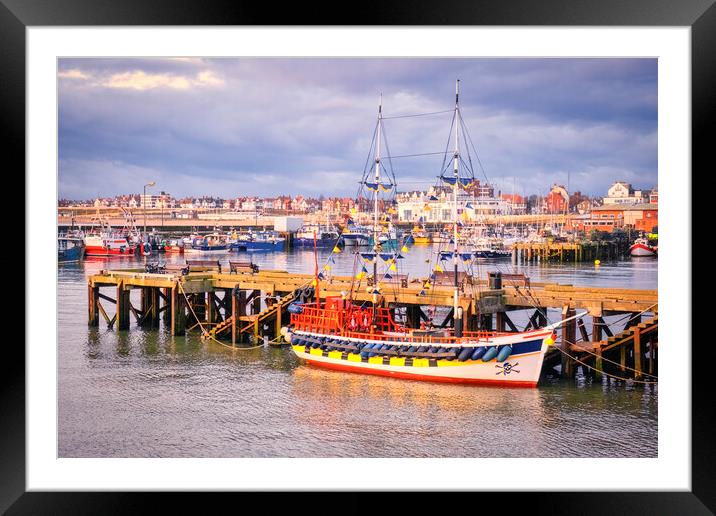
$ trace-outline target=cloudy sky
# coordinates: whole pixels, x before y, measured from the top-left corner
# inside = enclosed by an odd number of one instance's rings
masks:
[[[487,177],[504,192],[545,194],[552,183],[569,184],[571,190],[601,196],[614,180],[626,180],[643,189],[657,185],[657,61],[653,59],[255,59],[146,58],[104,59],[60,59],[58,67],[59,103],[59,198],[81,199],[140,192],[146,182],[157,181],[156,189],[178,196],[212,195],[227,198],[245,195],[356,195],[373,134],[380,91],[385,117],[448,110],[454,106],[454,79],[461,79],[461,109]],[[443,152],[452,120],[450,114],[385,120],[389,151],[394,155]],[[427,188],[441,169],[442,155],[395,159],[393,163],[399,190]]]

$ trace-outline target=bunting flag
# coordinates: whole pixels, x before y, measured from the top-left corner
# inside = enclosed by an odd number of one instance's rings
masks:
[[[466,263],[470,262],[473,258],[473,257],[472,253],[460,253],[460,256],[463,262]]]
[[[425,290],[423,289],[422,288],[418,295],[419,296],[425,296],[426,294]]]
[[[351,207],[349,210],[349,213],[353,214],[353,215],[357,213],[357,209],[355,207]]]
[[[387,262],[393,258],[393,256],[392,254],[382,253],[379,255],[383,261]]]
[[[331,266],[327,264],[325,265],[324,265],[323,269],[327,271],[330,271],[331,267]]]
[[[423,211],[431,211],[431,209],[429,205],[427,204],[425,204],[423,208]]]
[[[344,234],[349,233],[349,231],[348,227],[345,227],[342,232]]]
[[[389,214],[396,214],[397,212],[397,210],[395,208],[391,207],[387,210]]]
[[[457,178],[453,177],[448,177],[441,175],[440,178],[442,181],[450,185],[455,185]]]
[[[470,187],[474,184],[474,179],[472,178],[460,178],[459,180],[459,184],[462,188],[466,189]]]
[[[408,247],[405,245],[403,245],[401,249],[401,252],[406,253],[408,252]],[[401,257],[402,259],[402,256]]]
[[[453,257],[453,252],[447,251],[441,251],[440,254],[440,260],[443,261],[445,260]]]
[[[392,263],[389,268],[389,270],[391,270],[395,272],[397,272],[397,268],[395,263]]]
[[[430,281],[428,281],[430,280],[426,281],[424,285],[424,289],[430,289],[431,287]]]
[[[315,278],[314,278],[311,283],[312,286],[315,287],[317,286],[317,282]]]
[[[335,258],[334,260],[333,256],[329,256],[328,261],[327,259],[328,263],[335,264]]]
[[[321,271],[318,275],[318,278],[322,280],[326,278],[325,277]]]
[[[437,196],[433,195],[432,194],[429,198],[430,201],[437,201],[439,200]]]
[[[467,202],[465,207],[468,209],[473,210],[475,209],[473,205],[469,202]]]
[[[392,276],[388,273],[387,272],[384,276],[384,279],[388,279],[388,280],[392,279]]]
[[[363,183],[369,191],[377,191],[379,187],[379,183],[371,183],[366,181],[366,182]]]
[[[434,269],[436,273],[437,272],[443,272],[443,268],[438,264],[437,264]]]
[[[373,253],[365,252],[361,252],[363,253],[360,253],[362,259],[366,261],[367,263],[371,263],[375,261],[376,255]]]
[[[359,273],[354,277],[358,280],[362,280],[366,275],[366,272],[364,271],[359,271]]]
[[[362,266],[362,268],[361,272],[366,273],[368,272],[367,268],[364,266]]]
[[[392,190],[395,185],[391,183],[380,183],[379,186],[380,190],[384,192],[388,192]]]
[[[333,252],[334,253],[340,253],[341,251],[341,250],[338,246],[339,245],[334,246],[332,253]]]
[[[376,289],[373,289],[372,294],[380,294],[380,290],[378,288],[374,288]]]
[[[400,254],[399,254],[394,258],[397,259],[404,259],[404,257]]]

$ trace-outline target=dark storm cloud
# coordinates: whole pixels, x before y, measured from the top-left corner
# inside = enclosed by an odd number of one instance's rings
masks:
[[[62,59],[59,66],[59,117],[60,197],[81,198],[138,191],[146,181],[157,180],[157,187],[178,196],[208,194],[223,196],[293,194],[354,194],[368,153],[377,110],[378,94],[383,91],[385,116],[450,109],[454,100],[454,78],[460,77],[462,110],[488,178],[507,191],[544,193],[553,182],[566,183],[568,173],[572,189],[601,195],[613,180],[624,179],[644,188],[656,185],[657,129],[657,62],[649,59],[140,59]],[[392,155],[443,151],[449,129],[450,113],[426,117],[386,120],[386,131]],[[393,160],[399,183],[404,189],[428,186],[438,171],[441,156]]]

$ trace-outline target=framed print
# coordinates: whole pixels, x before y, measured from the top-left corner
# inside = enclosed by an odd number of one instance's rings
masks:
[[[707,370],[714,351],[692,336],[692,173],[712,164],[707,130],[714,114],[716,8],[709,2],[648,6],[635,1],[613,6],[479,3],[378,9],[378,16],[358,7],[351,26],[306,18],[305,5],[271,13],[262,7],[211,3],[199,10],[187,3],[97,6],[78,1],[55,5],[2,1],[3,110],[8,129],[8,152],[26,172],[24,349],[9,345],[3,368],[3,467],[0,506],[9,513],[129,511],[139,491],[342,491],[358,505],[368,491],[494,492],[559,513],[629,511],[710,513],[716,509],[712,407]],[[57,241],[58,259],[46,249]]]

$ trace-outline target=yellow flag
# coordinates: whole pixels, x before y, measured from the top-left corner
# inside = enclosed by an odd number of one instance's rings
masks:
[[[339,247],[337,246],[336,245],[333,249],[333,252],[336,253],[340,253],[341,251]]]
[[[363,278],[365,275],[365,273],[361,271],[357,274],[356,274],[355,278],[359,280],[363,279]]]
[[[389,269],[393,271],[397,271],[397,268],[395,263],[394,263],[390,265]]]
[[[313,287],[314,285],[314,288],[317,284],[317,280],[314,278],[311,283]]]
[[[331,269],[330,265],[326,264],[324,267],[324,270],[329,271]]]
[[[408,247],[404,245],[401,249],[401,252],[406,253],[408,252]]]
[[[435,268],[435,272],[443,272],[443,271],[442,267],[438,264]]]
[[[427,289],[429,289],[431,286],[430,281],[426,281],[425,285],[424,283],[424,288]]]

